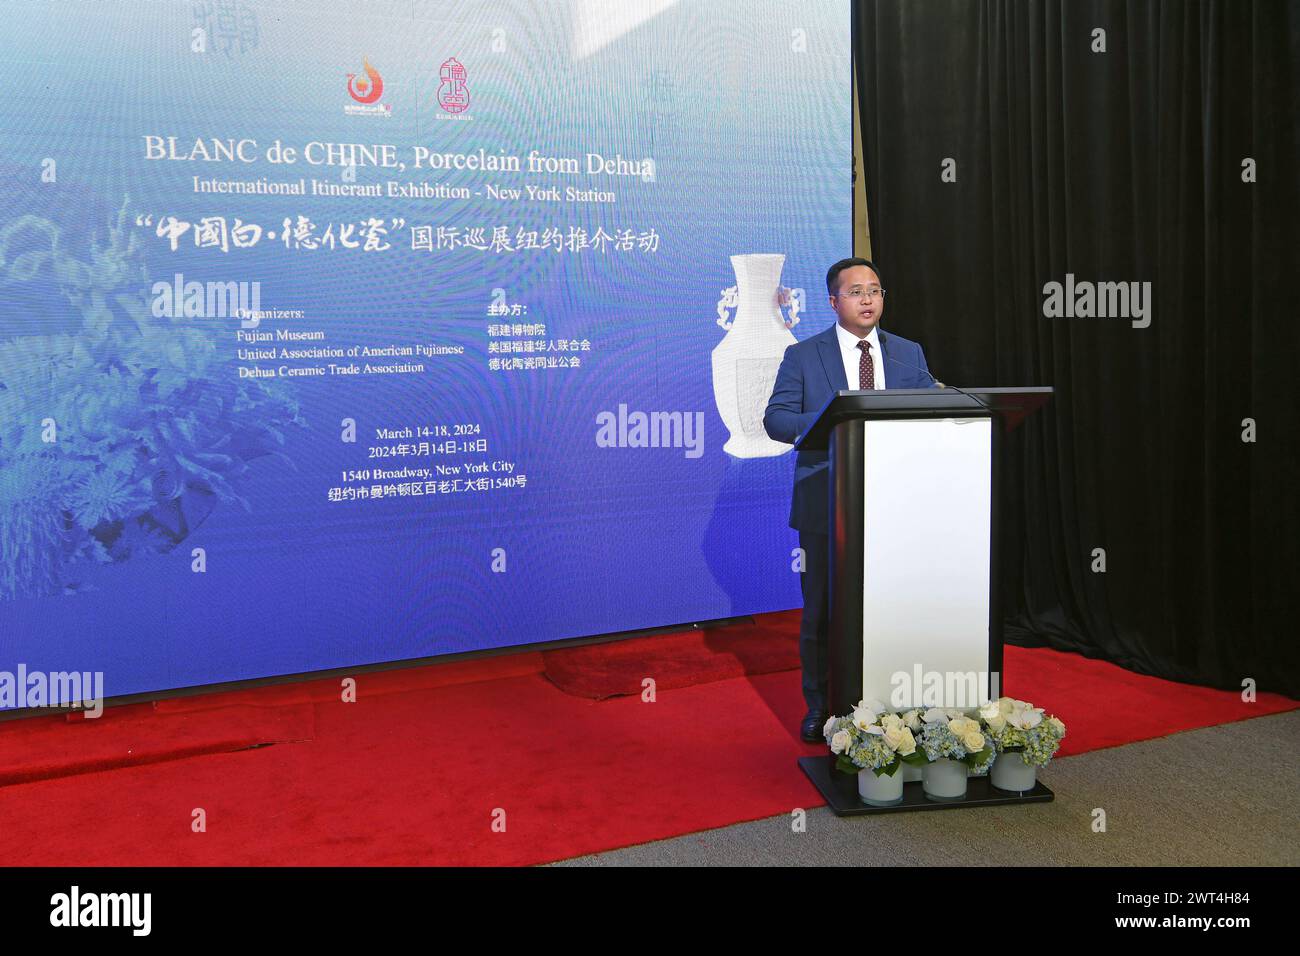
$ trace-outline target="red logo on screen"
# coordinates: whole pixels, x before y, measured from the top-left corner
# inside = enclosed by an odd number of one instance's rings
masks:
[[[443,110],[456,115],[463,112],[469,107],[469,93],[466,83],[466,71],[464,66],[453,57],[442,63],[440,69],[440,84],[438,90],[438,101]]]
[[[365,78],[359,79],[357,74],[349,72],[347,86],[350,96],[359,103],[370,104],[378,101],[383,91],[383,81],[378,71],[371,66],[367,58],[363,60]]]

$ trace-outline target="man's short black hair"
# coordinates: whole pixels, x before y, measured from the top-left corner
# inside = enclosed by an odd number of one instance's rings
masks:
[[[883,284],[883,279],[877,266],[868,259],[857,257],[841,259],[832,265],[828,271],[826,278],[827,291],[829,295],[834,296],[838,294],[838,276],[845,269],[856,266],[867,266],[874,272]]]

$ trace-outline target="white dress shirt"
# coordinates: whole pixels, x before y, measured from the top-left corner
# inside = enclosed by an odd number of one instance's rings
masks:
[[[858,348],[859,338],[837,322],[836,331],[849,389],[859,389],[859,372],[862,350]],[[885,389],[884,358],[880,348],[877,327],[873,326],[865,338],[871,345],[870,352],[872,359],[874,375],[874,388]]]

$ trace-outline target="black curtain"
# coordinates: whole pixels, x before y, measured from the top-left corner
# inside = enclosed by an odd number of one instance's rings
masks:
[[[1052,385],[1053,402],[1009,439],[1001,504],[1008,642],[1050,645],[1109,660],[1138,672],[1229,689],[1253,678],[1259,688],[1299,696],[1300,497],[1294,488],[1300,452],[1298,353],[1300,312],[1298,113],[1300,101],[1300,3],[1283,0],[866,0],[855,6],[856,59],[871,242],[888,296],[884,326],[922,342],[935,375],[958,386]],[[1045,316],[1045,283],[1068,281],[1150,283],[1149,328],[1128,319]],[[1255,421],[1255,442],[1243,442],[1244,419]],[[1105,571],[1095,570],[1094,549],[1104,549]]]

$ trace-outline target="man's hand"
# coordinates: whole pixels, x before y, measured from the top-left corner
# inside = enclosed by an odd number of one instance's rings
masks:
[[[774,389],[764,415],[764,429],[771,439],[792,445],[815,421],[818,410],[806,411],[803,407],[803,384],[799,364],[794,357],[794,345],[786,350],[777,373]]]

